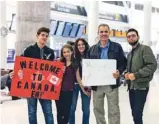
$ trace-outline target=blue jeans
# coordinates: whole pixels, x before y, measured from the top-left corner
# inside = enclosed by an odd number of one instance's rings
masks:
[[[38,100],[39,100],[40,104],[41,104],[44,115],[45,121],[46,124],[54,124],[53,116],[52,111],[52,104],[51,100],[47,100],[41,99],[32,98],[28,98],[27,100],[28,106],[28,112],[29,120],[29,124],[37,124],[37,104]]]
[[[73,95],[73,99],[70,113],[69,124],[75,124],[75,114],[77,103],[79,91],[80,91],[81,95],[82,104],[83,118],[83,123],[81,124],[89,124],[90,110],[90,97],[86,96],[83,92],[78,84],[76,84],[75,87]]]
[[[132,112],[133,120],[134,120],[134,124],[143,124],[142,115],[143,115],[143,111],[147,96],[149,90],[148,88],[145,90],[135,90],[131,89],[129,92],[129,96],[130,104]]]

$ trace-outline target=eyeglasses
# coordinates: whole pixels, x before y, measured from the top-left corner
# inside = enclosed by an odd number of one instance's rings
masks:
[[[108,33],[108,31],[100,31],[100,33]]]
[[[127,35],[127,38],[131,38],[132,37],[133,38],[137,36],[134,34],[131,35]]]

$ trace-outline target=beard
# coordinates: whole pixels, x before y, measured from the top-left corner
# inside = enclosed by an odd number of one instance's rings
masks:
[[[128,43],[132,46],[135,46],[138,42],[138,40],[134,42],[130,42]]]

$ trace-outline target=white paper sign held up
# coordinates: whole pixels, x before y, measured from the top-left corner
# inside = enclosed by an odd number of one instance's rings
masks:
[[[112,85],[116,84],[116,80],[113,76],[113,73],[116,72],[117,68],[116,70],[116,60],[112,59],[83,59],[82,62],[82,81],[85,87],[86,86],[99,86],[108,85]]]

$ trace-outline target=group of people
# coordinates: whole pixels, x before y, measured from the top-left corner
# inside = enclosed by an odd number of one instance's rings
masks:
[[[98,34],[99,42],[96,44],[90,47],[86,40],[82,38],[78,38],[75,42],[73,47],[69,44],[64,45],[61,50],[61,56],[57,61],[64,62],[65,68],[59,100],[55,100],[57,111],[57,120],[58,124],[75,124],[75,114],[79,92],[81,93],[82,108],[83,114],[83,119],[82,124],[89,124],[90,112],[90,101],[93,97],[93,107],[94,113],[96,120],[96,124],[106,124],[105,115],[104,102],[105,95],[108,103],[108,124],[120,124],[120,116],[119,97],[119,93],[118,88],[120,85],[120,76],[123,74],[128,85],[130,105],[131,107],[134,124],[143,124],[142,118],[144,106],[148,92],[149,88],[149,83],[152,79],[155,71],[157,67],[157,63],[154,55],[150,47],[139,43],[139,36],[138,31],[132,28],[128,30],[126,35],[128,43],[133,47],[127,58],[125,56],[122,48],[120,44],[110,40],[110,29],[109,25],[105,24],[100,24],[98,28]],[[115,59],[117,62],[117,70],[112,74],[116,81],[116,85],[85,87],[82,82],[82,59],[86,59]],[[37,39],[35,44],[28,47],[23,52],[22,56],[53,61],[55,60],[54,51],[45,45],[49,36],[49,29],[42,26],[37,32]],[[29,124],[37,124],[37,119],[36,115],[37,109],[37,102],[39,101],[42,107],[45,119],[46,124],[54,124],[52,109],[52,101],[48,100],[33,98],[27,98],[28,110]],[[11,79],[13,76],[13,72],[10,75]],[[106,82],[110,80],[105,79]]]

